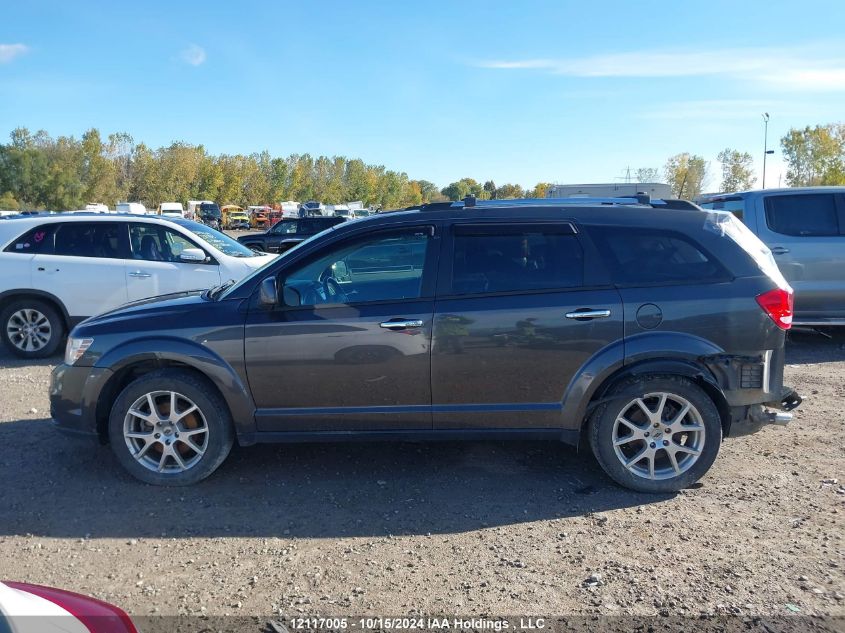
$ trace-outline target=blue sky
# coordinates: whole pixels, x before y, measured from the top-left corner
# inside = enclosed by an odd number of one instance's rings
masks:
[[[105,132],[124,131],[154,147],[176,140],[203,144],[213,153],[248,153],[265,149],[276,155],[303,153],[353,156],[444,185],[463,176],[532,185],[537,182],[611,182],[629,167],[661,167],[668,156],[685,150],[711,160],[710,190],[719,186],[717,153],[726,146],[753,153],[761,168],[764,111],[770,112],[769,139],[773,147],[789,128],[845,120],[845,2],[750,0],[584,2],[553,1],[299,2],[233,0],[122,2],[5,2],[0,23],[0,135],[20,126],[79,136],[89,126]],[[782,167],[777,154],[769,162],[767,185],[776,185]]]

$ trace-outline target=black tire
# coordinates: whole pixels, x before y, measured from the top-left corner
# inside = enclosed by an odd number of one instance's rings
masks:
[[[228,455],[234,442],[233,424],[227,404],[210,382],[199,374],[186,370],[167,368],[145,374],[128,385],[117,398],[111,410],[109,421],[109,437],[112,450],[123,467],[136,478],[148,484],[174,486],[184,486],[196,483],[211,475],[222,463]],[[208,436],[200,435],[198,443],[204,442],[202,455],[190,449],[185,439],[178,440],[180,427],[171,430],[171,435],[159,434],[161,441],[155,440],[151,449],[146,452],[153,456],[160,455],[165,463],[174,469],[179,467],[174,458],[164,457],[164,437],[171,437],[168,445],[190,455],[193,462],[187,469],[176,472],[155,472],[134,456],[129,444],[132,440],[124,437],[124,425],[133,404],[146,395],[157,392],[174,392],[198,408],[199,415],[193,414],[197,429],[204,423]],[[133,418],[133,422],[143,425],[140,420]]]
[[[28,359],[43,358],[54,355],[64,339],[65,333],[65,323],[57,309],[48,302],[34,298],[22,298],[10,302],[0,314],[0,334],[4,343],[11,353],[20,358]],[[38,327],[32,337],[24,336],[23,331],[18,335],[18,329],[22,326],[25,315],[32,315],[29,325]],[[43,341],[46,335],[47,340]]]
[[[645,376],[620,383],[607,395],[613,399],[597,407],[590,420],[588,430],[590,445],[597,460],[605,472],[620,485],[640,492],[653,493],[675,492],[690,486],[706,474],[716,458],[722,439],[722,428],[720,415],[713,401],[707,393],[689,379],[678,376]],[[662,419],[667,420],[654,428],[655,419],[650,419],[640,406],[631,403],[647,394],[667,394],[666,404],[661,408],[659,395],[643,401],[655,417],[658,411],[664,411]],[[647,436],[640,439],[635,430],[626,423],[617,424],[617,418],[634,416],[640,434]],[[670,425],[681,412],[683,401],[693,406],[670,432]],[[683,420],[687,422],[686,431],[678,431]],[[642,452],[647,454],[635,462],[630,461]],[[626,442],[618,447],[614,446],[614,440]],[[679,465],[683,467],[682,473],[675,474]],[[690,451],[699,450],[699,455],[691,455]],[[620,430],[626,430],[624,437],[619,435]],[[670,450],[675,457],[670,462]],[[655,474],[662,478],[648,478]],[[628,458],[628,467],[622,462]]]

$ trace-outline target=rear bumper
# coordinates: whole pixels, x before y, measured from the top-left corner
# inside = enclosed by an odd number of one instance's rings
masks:
[[[729,437],[735,437],[753,434],[765,427],[773,425],[784,426],[791,422],[793,417],[791,411],[801,404],[802,398],[794,389],[784,388],[779,400],[772,401],[761,404],[755,404],[743,407],[732,407],[732,421],[728,433]]]

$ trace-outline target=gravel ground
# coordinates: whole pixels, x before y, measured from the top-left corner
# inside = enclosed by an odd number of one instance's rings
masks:
[[[483,614],[788,615],[792,613],[845,616],[845,496],[843,399],[845,395],[845,336],[792,335],[786,380],[807,398],[792,425],[725,442],[710,474],[698,486],[675,495],[649,496],[621,490],[603,475],[591,456],[551,442],[303,445],[238,447],[212,478],[187,490],[142,486],[123,473],[108,449],[66,440],[49,427],[47,391],[51,362],[28,364],[0,355],[0,577],[63,587],[114,602],[133,614],[375,614],[440,613]]]

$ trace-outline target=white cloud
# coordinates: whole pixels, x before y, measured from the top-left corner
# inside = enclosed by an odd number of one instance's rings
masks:
[[[204,63],[207,57],[205,50],[201,47],[195,44],[191,44],[188,48],[184,49],[181,53],[181,59],[186,63],[193,66],[198,66]]]
[[[6,63],[10,62],[17,57],[24,54],[29,51],[29,47],[23,44],[0,44],[0,63]]]
[[[504,60],[483,61],[474,65],[484,68],[511,70],[540,70],[548,73],[576,77],[620,77],[643,78],[717,76],[758,82],[782,89],[825,91],[845,91],[845,52],[839,47],[833,51],[826,51],[817,46],[812,48],[741,48],[692,51],[688,50],[664,50],[636,51],[571,58],[552,59]]]

